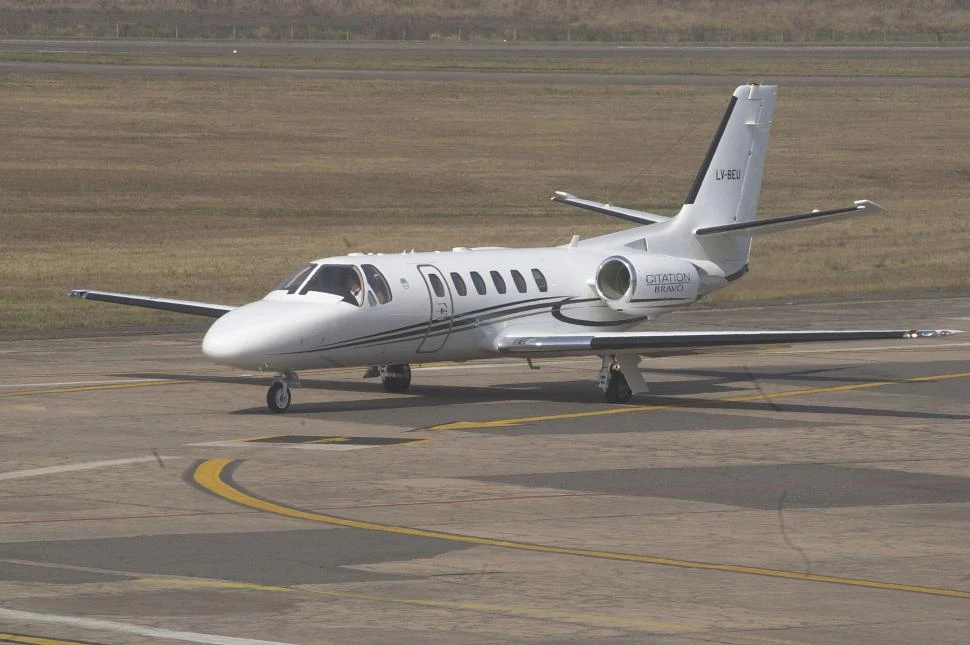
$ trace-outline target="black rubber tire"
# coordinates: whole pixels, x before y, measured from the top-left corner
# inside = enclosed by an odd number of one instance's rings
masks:
[[[285,412],[289,407],[291,400],[291,395],[290,388],[284,383],[277,381],[272,384],[268,390],[266,399],[267,405],[271,412],[276,413]]]
[[[612,374],[610,381],[605,393],[606,400],[610,403],[628,403],[632,397],[632,392],[622,372],[617,371]]]
[[[387,365],[387,375],[382,377],[382,384],[386,391],[394,393],[401,393],[407,391],[411,382],[411,367],[407,364]]]

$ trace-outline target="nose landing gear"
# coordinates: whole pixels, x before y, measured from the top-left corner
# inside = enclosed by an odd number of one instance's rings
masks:
[[[267,405],[271,412],[276,413],[286,412],[291,402],[291,396],[290,387],[299,387],[299,379],[296,373],[290,372],[284,372],[275,378],[267,393],[266,401]]]

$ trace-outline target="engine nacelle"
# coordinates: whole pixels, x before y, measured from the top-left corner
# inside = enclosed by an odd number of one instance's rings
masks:
[[[594,287],[600,298],[612,309],[618,311],[636,311],[689,303],[697,299],[699,284],[698,268],[684,259],[661,255],[612,256],[604,260],[597,269]]]

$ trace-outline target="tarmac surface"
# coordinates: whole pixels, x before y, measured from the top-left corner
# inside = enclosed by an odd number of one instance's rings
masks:
[[[0,55],[133,55],[226,56],[227,65],[114,64],[110,63],[26,61],[0,61],[0,73],[37,74],[169,76],[236,78],[290,78],[419,81],[483,81],[505,83],[628,85],[718,85],[749,82],[749,77],[736,74],[652,74],[541,72],[486,70],[444,70],[300,68],[289,63],[276,67],[266,65],[274,57],[347,57],[349,68],[355,58],[378,55],[417,62],[448,56],[497,60],[514,69],[516,60],[544,59],[568,64],[571,60],[635,61],[677,58],[707,60],[723,58],[761,60],[791,59],[844,60],[970,60],[969,46],[784,46],[652,46],[599,44],[390,42],[134,40],[0,39]],[[889,75],[881,76],[813,75],[759,75],[758,82],[798,86],[881,86],[970,87],[970,76]],[[249,67],[238,63],[247,56],[260,57],[262,62]]]
[[[765,347],[642,361],[653,392],[626,405],[606,405],[595,385],[598,359],[540,360],[536,371],[517,361],[424,365],[406,394],[388,394],[359,370],[305,372],[289,413],[273,416],[262,404],[269,378],[211,365],[199,353],[199,332],[0,341],[0,642],[33,643],[565,643],[965,643],[970,621],[970,337]],[[838,302],[692,311],[668,316],[657,328],[705,329],[910,327],[970,329],[970,296],[902,301]]]

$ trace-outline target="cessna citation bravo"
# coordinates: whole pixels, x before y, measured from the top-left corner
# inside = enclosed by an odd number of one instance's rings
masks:
[[[681,210],[676,216],[667,217],[556,193],[552,200],[633,222],[637,227],[560,246],[528,249],[458,248],[450,252],[351,255],[316,260],[297,269],[260,300],[240,307],[88,290],[72,290],[70,296],[217,318],[203,338],[202,353],[219,363],[276,374],[266,398],[272,412],[286,411],[300,369],[345,366],[369,367],[365,376],[379,376],[388,392],[404,392],[411,383],[410,362],[433,360],[465,361],[500,356],[531,358],[568,355],[598,355],[603,359],[598,381],[607,401],[620,404],[649,389],[638,367],[641,356],[656,351],[753,344],[927,337],[949,334],[949,330],[709,331],[658,332],[645,329],[649,322],[734,282],[746,273],[752,236],[884,211],[867,199],[847,207],[764,219],[755,219],[777,87],[747,83],[735,90]]]

